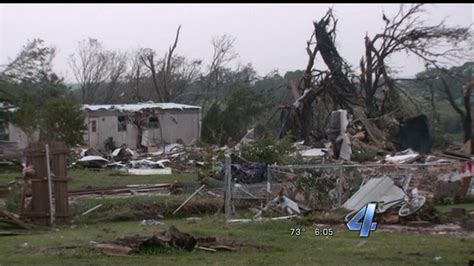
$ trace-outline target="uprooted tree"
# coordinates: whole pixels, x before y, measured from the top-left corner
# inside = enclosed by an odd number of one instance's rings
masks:
[[[387,59],[394,54],[403,51],[417,56],[427,63],[436,67],[445,60],[451,60],[463,52],[459,45],[470,37],[470,32],[468,28],[446,26],[443,21],[439,25],[427,26],[420,20],[420,14],[424,12],[421,4],[410,5],[407,11],[405,6],[401,5],[399,11],[393,18],[389,19],[383,14],[385,25],[384,31],[372,37],[365,36],[365,54],[360,61],[360,73],[355,73],[342,57],[335,46],[337,20],[334,16],[331,9],[318,21],[313,22],[314,30],[307,44],[308,62],[303,77],[297,82],[290,80],[287,85],[292,91],[295,100],[293,104],[283,107],[282,114],[282,128],[280,136],[284,136],[290,130],[296,138],[310,142],[312,134],[314,109],[314,105],[324,105],[329,116],[330,111],[340,108],[346,109],[353,115],[355,119],[363,124],[369,140],[379,148],[393,150],[394,148],[387,133],[383,130],[387,127],[378,121],[397,111],[399,104],[399,95],[403,92],[392,78],[387,63]],[[316,60],[318,53],[327,67],[327,71],[316,67]],[[448,43],[453,47],[449,50],[439,51],[440,45]]]

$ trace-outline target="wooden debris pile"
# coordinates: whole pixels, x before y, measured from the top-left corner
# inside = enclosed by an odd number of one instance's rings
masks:
[[[109,243],[94,243],[94,249],[104,254],[111,256],[123,256],[131,254],[136,254],[151,253],[155,254],[168,249],[182,249],[188,251],[193,251],[194,249],[198,249],[212,252],[221,251],[235,251],[239,249],[243,246],[235,241],[229,241],[219,240],[215,237],[195,237],[190,234],[179,231],[175,226],[171,226],[166,230],[150,236],[139,236],[119,238]]]

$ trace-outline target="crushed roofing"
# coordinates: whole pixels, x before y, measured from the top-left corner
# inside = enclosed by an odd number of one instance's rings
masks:
[[[154,109],[154,108],[166,110],[169,109],[178,109],[182,110],[187,109],[201,109],[201,107],[197,106],[181,104],[173,103],[156,103],[149,101],[149,102],[133,104],[120,104],[98,105],[89,105],[87,104],[83,105],[82,109],[85,110],[95,111],[100,110],[117,110],[121,111],[132,112],[139,111],[145,109]]]

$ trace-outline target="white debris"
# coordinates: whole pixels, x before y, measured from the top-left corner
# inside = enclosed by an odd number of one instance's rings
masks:
[[[169,153],[170,152],[175,152],[182,151],[183,149],[183,145],[176,143],[172,143],[174,144],[169,144],[165,145],[165,152]]]
[[[160,221],[158,221],[154,219],[144,219],[146,220],[141,220],[143,221],[139,224],[142,225],[163,225],[164,223]]]
[[[110,161],[100,156],[94,156],[90,155],[92,156],[85,156],[78,160],[78,162],[82,162],[95,161],[101,161],[108,162]]]
[[[309,149],[302,152],[301,153],[302,156],[305,157],[314,157],[323,156],[327,153],[324,152],[327,150],[320,148],[312,148],[314,149]]]
[[[163,164],[169,162],[171,161],[167,159],[165,159],[157,161],[153,161],[145,159],[141,159],[143,160],[132,160],[127,163],[127,165],[129,168],[140,169],[152,169],[161,168],[165,168],[167,167]]]
[[[96,111],[101,110],[117,110],[123,112],[134,112],[139,111],[145,109],[161,109],[165,110],[172,109],[177,109],[181,110],[186,109],[200,109],[202,107],[189,105],[172,103],[155,103],[151,101],[135,104],[126,104],[104,105],[90,105],[86,104],[81,108],[84,110]]]
[[[169,168],[159,169],[127,169],[127,173],[131,175],[167,175],[172,174],[172,169],[168,167]]]
[[[385,161],[387,162],[400,164],[409,162],[410,161],[417,158],[420,155],[414,151],[410,149],[408,149],[403,151],[402,151],[393,156],[389,155],[385,156]]]
[[[378,178],[373,178],[369,180],[354,194],[343,204],[343,207],[349,210],[359,210],[368,203],[373,202],[385,202],[385,205],[380,205],[378,210],[382,213],[394,205],[397,204],[397,200],[404,198],[405,194],[403,190],[399,187],[395,185],[392,179],[387,176],[383,176]]]

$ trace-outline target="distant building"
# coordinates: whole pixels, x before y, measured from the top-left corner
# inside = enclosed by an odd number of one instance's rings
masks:
[[[130,148],[135,149],[141,146],[159,145],[165,143],[175,143],[180,142],[186,145],[199,140],[201,132],[201,107],[174,103],[163,103],[145,102],[147,103],[104,105],[83,105],[87,128],[84,135],[84,141],[86,145],[101,150],[105,150],[105,144],[111,137],[117,146],[126,145]]]
[[[23,149],[27,147],[30,141],[38,141],[39,137],[39,132],[34,132],[29,136],[18,126],[12,123],[6,118],[6,114],[15,111],[16,107],[0,101],[0,141],[3,145],[0,145],[0,149],[6,145],[10,146],[14,146],[19,149]]]

